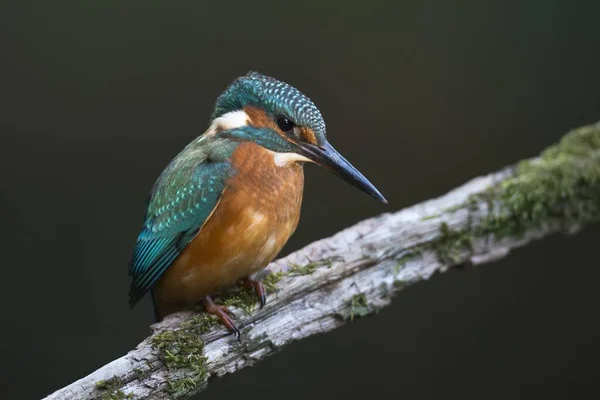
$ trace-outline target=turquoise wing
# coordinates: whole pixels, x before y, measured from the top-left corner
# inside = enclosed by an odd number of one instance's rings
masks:
[[[136,247],[129,268],[129,273],[132,278],[129,297],[130,306],[134,305],[142,298],[189,243],[201,228],[219,202],[226,185],[226,181],[231,174],[231,166],[226,160],[210,160],[205,158],[199,162],[198,158],[176,159],[166,168],[155,184],[148,199],[144,225],[138,237]]]

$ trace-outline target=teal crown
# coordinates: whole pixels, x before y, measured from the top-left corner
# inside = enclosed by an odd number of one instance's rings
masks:
[[[246,106],[254,106],[261,107],[272,116],[282,115],[290,119],[295,125],[310,127],[317,137],[326,138],[326,128],[322,115],[314,103],[305,95],[290,85],[259,73],[251,71],[247,74],[235,80],[217,99],[211,119],[217,118],[225,113],[242,109]]]

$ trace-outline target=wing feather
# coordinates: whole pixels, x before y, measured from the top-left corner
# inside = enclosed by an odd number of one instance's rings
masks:
[[[199,151],[191,155],[187,148],[163,172],[154,186],[149,198],[143,227],[139,235],[129,268],[129,273],[132,278],[129,297],[130,306],[135,305],[152,287],[198,232],[213,212],[220,200],[228,178],[232,173],[231,165],[224,159],[210,159],[207,154]]]

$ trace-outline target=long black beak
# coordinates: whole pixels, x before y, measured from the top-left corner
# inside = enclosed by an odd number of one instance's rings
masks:
[[[329,170],[348,183],[358,188],[378,200],[387,204],[387,200],[383,196],[365,177],[328,143],[323,146],[319,146],[305,143],[301,143],[301,147],[305,156],[321,166]]]

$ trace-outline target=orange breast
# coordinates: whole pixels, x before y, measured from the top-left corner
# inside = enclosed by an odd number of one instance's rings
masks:
[[[164,315],[192,306],[205,296],[219,291],[260,270],[275,258],[296,228],[299,220],[303,189],[303,167],[297,163],[286,167],[275,166],[272,152],[252,143],[243,143],[234,151],[232,163],[238,172],[228,183],[220,202],[199,233],[167,270],[156,286],[154,292],[160,314]]]

